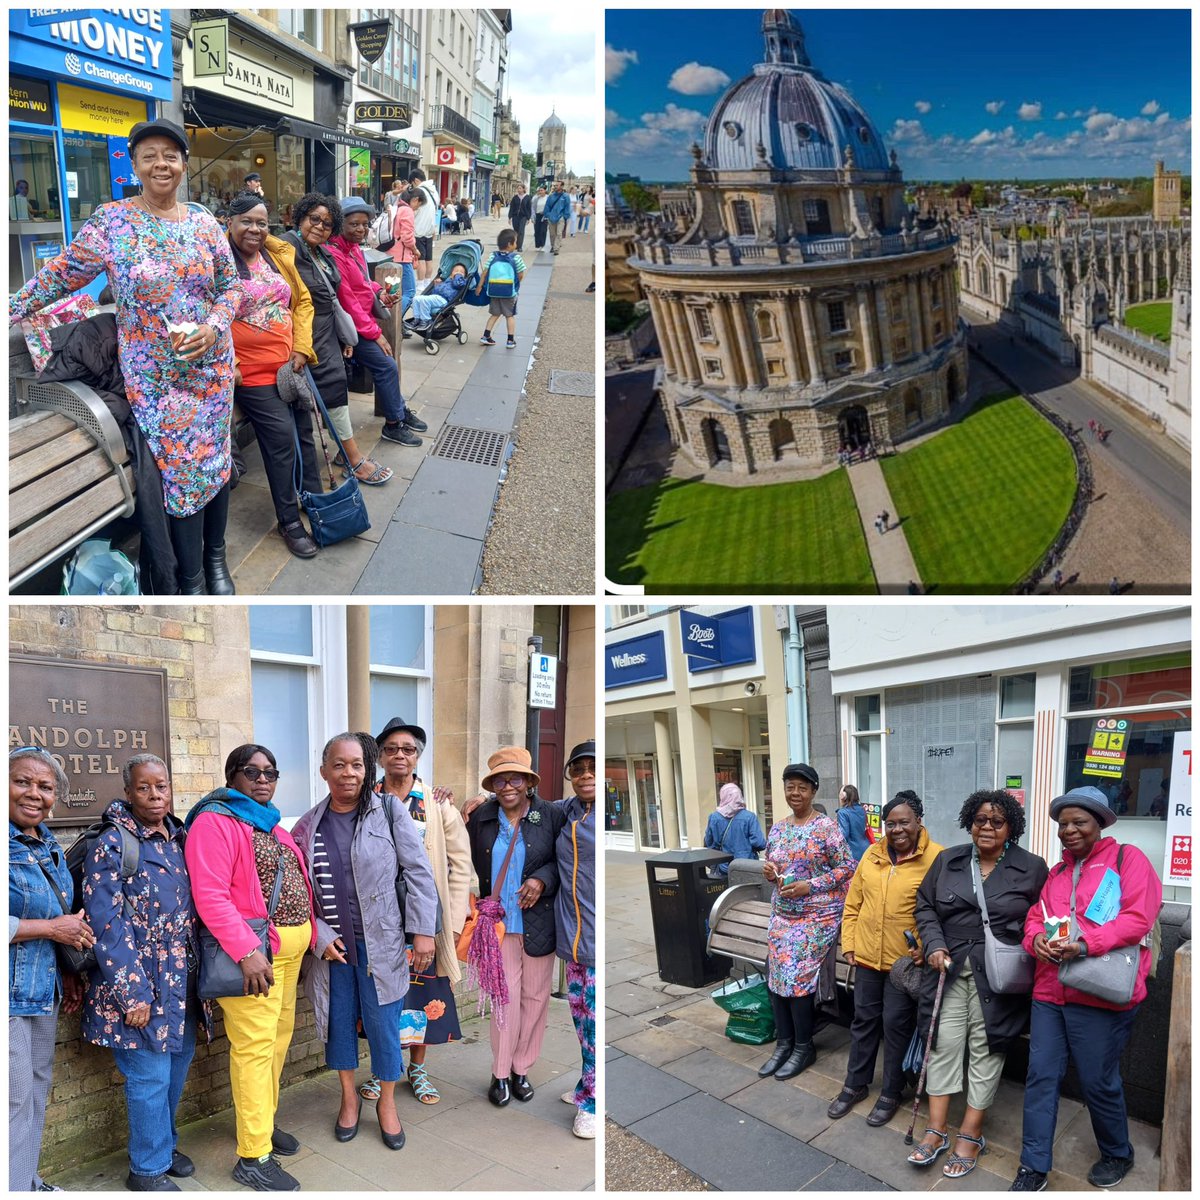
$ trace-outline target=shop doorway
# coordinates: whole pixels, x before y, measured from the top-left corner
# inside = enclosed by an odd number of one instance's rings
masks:
[[[629,760],[631,775],[636,791],[640,848],[644,850],[662,849],[661,815],[654,758],[648,757],[634,757]]]
[[[60,175],[53,138],[46,136],[12,136],[9,143],[10,161],[10,178],[8,188],[9,229],[10,293],[18,290],[47,261],[63,251],[65,235],[59,185]]]
[[[610,758],[605,760],[605,822],[606,844],[616,849],[635,850],[632,820],[632,810],[627,763],[624,758]]]
[[[769,830],[774,821],[770,753],[763,749],[751,750],[751,776],[757,783],[759,794],[759,814],[764,833]]]

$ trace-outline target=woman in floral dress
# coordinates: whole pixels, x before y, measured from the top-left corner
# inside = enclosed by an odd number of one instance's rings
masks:
[[[110,825],[98,838],[83,875],[83,901],[90,925],[96,932],[96,969],[87,977],[82,1032],[85,1041],[110,1048],[124,1080],[129,1129],[129,1190],[178,1190],[165,1176],[185,1177],[195,1172],[191,1159],[178,1151],[175,1116],[194,1053],[198,1024],[211,1040],[211,1009],[196,999],[196,922],[184,857],[182,825],[172,814],[171,787],[165,763],[155,755],[143,754],[130,759],[122,768],[125,799],[111,802],[103,817]],[[139,848],[137,872],[128,881],[122,878],[123,831],[136,837]]]
[[[100,206],[63,253],[45,265],[11,300],[10,319],[17,321],[78,290],[105,272],[116,300],[119,358],[130,406],[163,477],[164,500],[177,569],[178,590],[187,595],[233,594],[225,559],[233,373],[230,328],[240,295],[239,281],[223,231],[213,217],[189,210],[175,198],[187,166],[188,143],[185,131],[167,120],[135,124],[128,139],[132,166],[142,185],[142,195]],[[191,323],[194,329],[176,331],[174,348],[168,326]]]
[[[768,834],[763,876],[775,885],[768,935],[768,985],[777,1028],[777,1049],[759,1071],[760,1076],[774,1075],[778,1079],[790,1079],[811,1065],[817,1057],[812,1042],[815,1014],[814,996],[822,963],[837,937],[842,911],[855,864],[835,821],[812,808],[820,776],[809,764],[789,764],[783,771],[785,798],[792,815],[774,824]]]

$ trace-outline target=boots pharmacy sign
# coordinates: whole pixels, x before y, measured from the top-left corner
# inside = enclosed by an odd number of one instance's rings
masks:
[[[1116,717],[1098,718],[1095,724],[1086,754],[1082,774],[1109,779],[1120,779],[1124,773],[1130,725],[1128,719]]]
[[[48,75],[73,80],[79,84],[130,94],[149,100],[172,100],[172,57],[169,14],[160,8],[11,9],[9,13],[9,61]]]
[[[159,668],[140,668],[12,655],[10,665],[9,749],[30,745],[48,751],[64,770],[70,786],[66,804],[56,804],[50,823],[83,825],[99,818],[107,804],[122,793],[121,765],[136,754],[152,753],[168,761],[169,735],[166,670]]]
[[[681,610],[680,617],[683,654],[710,662],[721,663],[721,647],[720,628],[717,619],[686,610]]]
[[[1166,849],[1162,883],[1169,885],[1190,887],[1192,882],[1192,818],[1191,796],[1192,756],[1189,732],[1177,732],[1174,736],[1167,816]]]

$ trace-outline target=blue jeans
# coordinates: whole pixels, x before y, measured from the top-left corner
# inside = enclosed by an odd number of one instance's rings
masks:
[[[411,262],[401,263],[402,280],[400,308],[401,318],[406,313],[412,301],[416,291],[416,280],[414,268]]]
[[[125,1091],[129,1129],[129,1156],[131,1173],[137,1176],[156,1177],[165,1174],[171,1165],[178,1138],[175,1120],[176,1112],[195,1050],[196,1015],[189,1010],[181,1049],[173,1053],[150,1050],[112,1049],[116,1065],[125,1078]]]
[[[367,339],[360,335],[351,361],[365,368],[373,377],[377,395],[385,412],[385,420],[389,425],[401,422],[406,418],[407,412],[399,381],[398,365],[395,359],[386,355],[376,342]]]
[[[403,1008],[403,999],[384,1005],[379,1004],[374,978],[368,973],[366,944],[358,938],[355,942],[357,965],[330,963],[329,1026],[325,1052],[326,1066],[332,1070],[354,1070],[359,1066],[357,1023],[360,1017],[370,1050],[372,1073],[382,1081],[395,1082],[404,1075],[400,1036],[400,1019]]]
[[[1032,1004],[1029,1063],[1025,1086],[1021,1165],[1044,1175],[1050,1171],[1061,1083],[1070,1060],[1074,1063],[1100,1154],[1124,1159],[1132,1154],[1120,1069],[1120,1057],[1129,1039],[1138,1005],[1121,1012],[1071,1002],[1063,1005],[1035,1000]]]

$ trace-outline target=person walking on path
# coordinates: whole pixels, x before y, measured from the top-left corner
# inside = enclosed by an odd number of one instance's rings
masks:
[[[867,833],[867,824],[866,811],[860,801],[860,796],[857,787],[847,784],[839,792],[838,800],[839,806],[836,816],[839,828],[855,862],[859,862],[871,843]]]
[[[544,212],[549,228],[551,254],[558,254],[560,250],[559,243],[563,236],[565,225],[571,218],[572,213],[571,198],[565,191],[561,181],[557,181],[547,201]]]
[[[737,784],[730,782],[720,788],[718,808],[709,816],[704,836],[704,847],[729,852],[737,859],[758,859],[758,852],[766,849],[767,841],[757,817],[747,809],[743,795]],[[729,863],[720,863],[713,868],[718,878],[728,877]]]
[[[525,228],[532,216],[533,211],[531,198],[526,193],[524,185],[518,185],[517,190],[509,205],[509,222],[516,236],[516,250],[523,250],[523,240]]]

